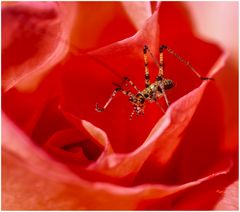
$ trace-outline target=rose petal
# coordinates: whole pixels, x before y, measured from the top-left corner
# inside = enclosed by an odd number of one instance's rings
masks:
[[[67,39],[71,27],[72,15],[74,14],[74,10],[66,17],[62,17],[63,14],[56,3],[49,2],[49,3],[39,3],[18,3],[11,5],[5,5],[2,9],[2,32],[3,36],[2,43],[3,43],[2,48],[3,53],[2,56],[2,85],[5,90],[8,90],[23,80],[27,80],[22,84],[20,85],[21,89],[34,89],[40,80],[43,72],[52,67],[60,60],[64,57],[69,47],[58,38]]]
[[[85,135],[86,134],[99,145],[103,147],[105,147],[105,152],[112,152],[112,149],[107,137],[106,133],[100,129],[93,125],[91,123],[84,120],[80,120],[79,118],[72,115],[73,114],[65,113],[63,112],[67,119],[71,121],[80,131],[84,131]]]
[[[78,12],[76,18],[74,22],[74,30],[72,34],[71,40],[71,44],[78,48],[83,49],[92,49],[101,47],[125,38],[130,36],[136,32],[136,27],[138,27],[140,22],[142,23],[148,15],[149,17],[148,3],[138,2],[140,3],[131,3],[135,9],[141,8],[145,11],[143,16],[137,20],[135,16],[129,14],[129,12],[122,2],[78,2],[77,7]],[[125,30],[118,30],[122,28]]]
[[[3,180],[3,209],[23,210],[32,209],[53,209],[57,210],[66,209],[128,209],[145,208],[140,203],[151,200],[156,201],[171,194],[175,193],[200,184],[207,180],[213,179],[217,176],[227,174],[230,168],[225,168],[212,175],[180,186],[167,186],[150,184],[130,188],[115,186],[104,183],[90,183],[77,178],[61,165],[53,161],[42,151],[34,146],[31,141],[4,116],[3,117]],[[28,201],[25,201],[27,197]]]
[[[112,152],[112,150],[106,135],[103,131],[86,121],[80,120],[76,117],[71,116],[73,115],[66,114],[66,117],[74,123],[78,130],[74,128],[70,129],[66,129],[61,131],[56,132],[44,145],[45,149],[53,156],[64,163],[66,163],[70,166],[74,165],[74,167],[78,166],[87,165],[91,162],[96,161],[95,163],[99,163],[102,159]],[[91,169],[89,165],[86,169]],[[89,161],[86,164],[86,158]]]
[[[233,167],[230,172],[226,175],[218,178],[216,180],[207,182],[207,183],[202,185],[195,189],[191,189],[188,191],[183,193],[182,197],[178,200],[175,202],[175,206],[174,209],[177,210],[209,210],[213,210],[221,199],[222,198],[224,197],[224,191],[226,187],[236,179],[236,176],[234,172],[236,172],[235,168]],[[226,158],[225,158],[217,165],[226,163]]]
[[[230,173],[226,174],[228,175],[223,176],[219,176],[215,179],[212,180],[210,179],[202,184],[199,185],[199,186],[188,189],[181,192],[173,195],[168,198],[164,198],[159,201],[153,202],[155,201],[150,201],[146,203],[145,209],[148,210],[152,210],[157,208],[161,208],[163,210],[167,210],[171,209],[172,210],[213,210],[217,202],[218,202],[222,195],[222,191],[226,186],[226,182],[230,180],[229,179]]]
[[[225,140],[221,148],[224,151],[235,153],[238,149],[238,103],[238,66],[238,30],[239,26],[238,13],[238,6],[237,2],[215,2],[207,3],[193,2],[189,2],[189,8],[191,8],[192,13],[192,17],[196,23],[198,27],[198,33],[203,37],[213,40],[223,47],[229,54],[229,56],[224,69],[218,76],[218,81],[216,82],[224,99],[224,103],[225,127],[225,133],[226,131]],[[221,30],[226,29],[228,30]]]
[[[21,92],[14,88],[3,94],[2,105],[3,111],[23,130],[29,135],[31,135],[34,141],[40,144],[45,142],[48,137],[57,129],[59,130],[65,127],[70,127],[70,125],[60,112],[58,106],[58,86],[59,72],[53,70],[40,84],[39,88],[34,91],[30,93],[26,92]],[[47,122],[50,125],[46,125]]]
[[[90,163],[98,158],[102,151],[102,147],[97,146],[95,143],[91,142],[91,140],[77,130],[73,128],[69,129],[67,129],[60,131],[56,133],[45,143],[44,148],[55,158],[56,158],[66,164],[77,166],[81,166],[90,164]]]
[[[225,190],[226,191],[219,191],[217,192],[223,193],[223,197],[218,203],[215,208],[215,210],[237,210],[239,209],[238,205],[239,205],[238,199],[239,200],[238,196],[239,192],[239,190],[238,192],[239,186],[238,181],[235,181],[235,182],[228,186]]]
[[[125,11],[132,21],[132,22],[137,30],[141,29],[143,27],[146,20],[148,18],[152,15],[150,2],[122,2],[123,8],[124,6]]]

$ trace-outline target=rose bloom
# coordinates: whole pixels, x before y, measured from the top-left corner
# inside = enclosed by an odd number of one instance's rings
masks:
[[[8,3],[2,2],[2,209],[7,210],[118,210],[203,210],[207,209],[238,210],[238,124],[237,120],[238,108],[237,76],[238,60],[232,47],[237,47],[237,2],[215,2],[210,3],[178,2],[46,2],[28,2]],[[171,105],[168,109],[163,98],[159,102],[166,111],[164,114],[155,103],[145,105],[145,114],[129,120],[133,108],[127,97],[120,93],[116,95],[106,110],[101,113],[95,111],[96,102],[103,106],[115,88],[115,84],[121,84],[124,76],[129,77],[140,89],[144,89],[144,74],[143,47],[146,43],[155,57],[159,59],[159,46],[164,43],[192,64],[202,76],[214,77],[214,81],[201,81],[186,65],[164,50],[164,76],[175,81],[175,87],[166,92]],[[148,59],[151,83],[158,73],[158,68],[148,53]],[[229,36],[234,36],[230,41]]]

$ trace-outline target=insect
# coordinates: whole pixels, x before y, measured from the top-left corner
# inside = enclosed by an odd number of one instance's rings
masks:
[[[144,62],[145,70],[145,87],[143,90],[139,90],[137,86],[127,77],[123,77],[123,83],[127,83],[132,86],[136,93],[134,93],[129,90],[124,89],[121,85],[117,85],[110,97],[103,107],[101,108],[97,102],[95,110],[98,112],[103,112],[108,106],[113,99],[116,94],[120,92],[129,97],[129,102],[133,104],[133,110],[130,116],[131,121],[134,114],[137,116],[140,115],[144,115],[144,110],[146,102],[155,103],[164,111],[160,104],[158,102],[159,99],[163,97],[168,107],[170,104],[166,94],[166,91],[173,88],[175,85],[173,81],[164,77],[164,65],[163,54],[164,50],[171,54],[186,65],[199,79],[204,80],[213,80],[213,78],[203,77],[193,68],[191,64],[166,45],[161,45],[159,49],[159,63],[155,58],[147,45],[145,45],[143,49]],[[159,70],[155,82],[151,83],[150,80],[148,65],[147,52],[152,57]]]

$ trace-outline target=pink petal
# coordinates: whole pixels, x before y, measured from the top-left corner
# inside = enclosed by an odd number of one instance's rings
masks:
[[[78,12],[74,22],[74,30],[71,37],[71,44],[75,47],[82,49],[93,49],[101,47],[133,35],[142,23],[151,15],[149,9],[149,3],[139,2],[135,3],[131,2],[132,7],[131,8],[124,6],[128,3],[118,2],[78,2],[76,7]],[[141,8],[141,18],[137,13]],[[68,3],[64,3],[67,5]],[[123,29],[125,30],[118,30]]]
[[[40,87],[33,92],[21,92],[14,88],[7,92],[3,93],[2,107],[5,113],[23,130],[35,140],[38,144],[45,142],[46,138],[56,129],[61,129],[64,127],[68,127],[69,125],[63,116],[60,112],[58,108],[58,84],[59,74],[57,71],[53,71],[40,83]],[[46,125],[47,122],[50,125]]]
[[[236,2],[189,2],[189,7],[192,12],[192,16],[195,22],[198,27],[197,31],[202,37],[213,40],[223,47],[229,55],[224,70],[218,76],[218,81],[216,82],[224,99],[225,109],[224,107],[225,121],[225,129],[226,133],[225,140],[222,144],[222,150],[228,152],[234,153],[238,152],[238,95],[239,97],[238,90],[238,42],[239,44],[238,35],[239,22],[238,17],[238,3]]]
[[[218,191],[218,192],[223,194],[223,196],[221,200],[218,203],[214,209],[217,210],[238,210],[239,208],[239,190],[238,192],[239,186],[238,181],[235,181],[230,185],[223,191]]]
[[[122,4],[124,8],[125,11],[132,21],[132,22],[137,30],[141,29],[144,25],[145,21],[152,15],[151,9],[151,5],[150,2],[122,2]]]
[[[34,3],[19,3],[3,6],[2,11],[2,44],[3,57],[2,60],[2,85],[5,90],[8,90],[23,80],[27,80],[19,86],[23,89],[35,89],[43,73],[54,65],[65,56],[65,55],[69,47],[58,38],[67,39],[71,27],[72,15],[74,14],[74,10],[67,17],[62,14],[59,6],[55,3]]]
[[[45,143],[44,147],[49,154],[58,160],[64,163],[70,167],[75,171],[81,176],[84,177],[83,172],[85,172],[88,177],[87,179],[90,180],[89,176],[91,173],[88,174],[89,170],[95,171],[91,164],[94,163],[98,164],[101,160],[112,152],[111,146],[109,144],[107,137],[105,133],[88,122],[79,120],[75,117],[66,114],[67,117],[75,122],[75,126],[79,129],[73,128],[66,129],[57,132]],[[94,181],[99,180],[97,176],[93,177]],[[97,165],[93,165],[94,167]]]
[[[34,209],[49,210],[53,209],[57,210],[66,209],[142,209],[147,205],[143,202],[157,201],[172,194],[200,184],[207,180],[213,179],[217,176],[227,174],[230,168],[227,167],[218,171],[214,174],[189,183],[178,186],[148,185],[144,185],[130,188],[111,185],[106,183],[89,183],[78,178],[70,172],[62,165],[53,161],[42,151],[38,148],[19,130],[3,114],[3,193],[3,207],[6,211],[8,209],[21,210]],[[28,201],[25,201],[27,197]]]
[[[81,133],[75,129],[66,129],[56,133],[46,142],[44,146],[47,152],[48,152],[55,158],[67,164],[80,166],[89,164],[94,159],[98,157],[102,150],[102,149],[97,147]],[[95,150],[96,151],[91,151],[91,150]]]

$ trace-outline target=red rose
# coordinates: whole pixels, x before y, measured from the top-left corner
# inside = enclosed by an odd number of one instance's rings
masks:
[[[226,95],[221,87],[224,83],[220,75],[230,66],[223,67],[227,56],[218,45],[199,38],[186,5],[194,8],[193,4],[169,2],[159,3],[95,2],[73,3],[60,2],[31,3],[30,2],[2,5],[2,31],[3,35],[2,50],[2,83],[3,179],[3,209],[25,210],[30,209],[52,210],[101,209],[155,210],[237,209],[235,194],[230,196],[228,192],[236,192],[237,168],[237,131],[225,130],[226,118],[225,113],[229,114],[229,104],[225,108]],[[134,117],[130,122],[129,117],[133,109],[131,104],[125,96],[120,94],[116,96],[107,109],[100,114],[95,111],[96,102],[103,105],[115,87],[113,84],[121,84],[123,77],[127,75],[142,91],[144,84],[143,47],[146,43],[158,59],[160,43],[167,45],[188,61],[204,76],[214,77],[216,81],[201,81],[187,66],[172,55],[164,51],[164,76],[174,81],[176,86],[166,93],[172,105],[167,108],[163,98],[160,102],[166,110],[165,115],[154,102],[146,106],[144,116]],[[150,76],[152,83],[159,69],[148,54]],[[236,119],[226,119],[235,127]],[[233,7],[231,3],[225,6]]]

